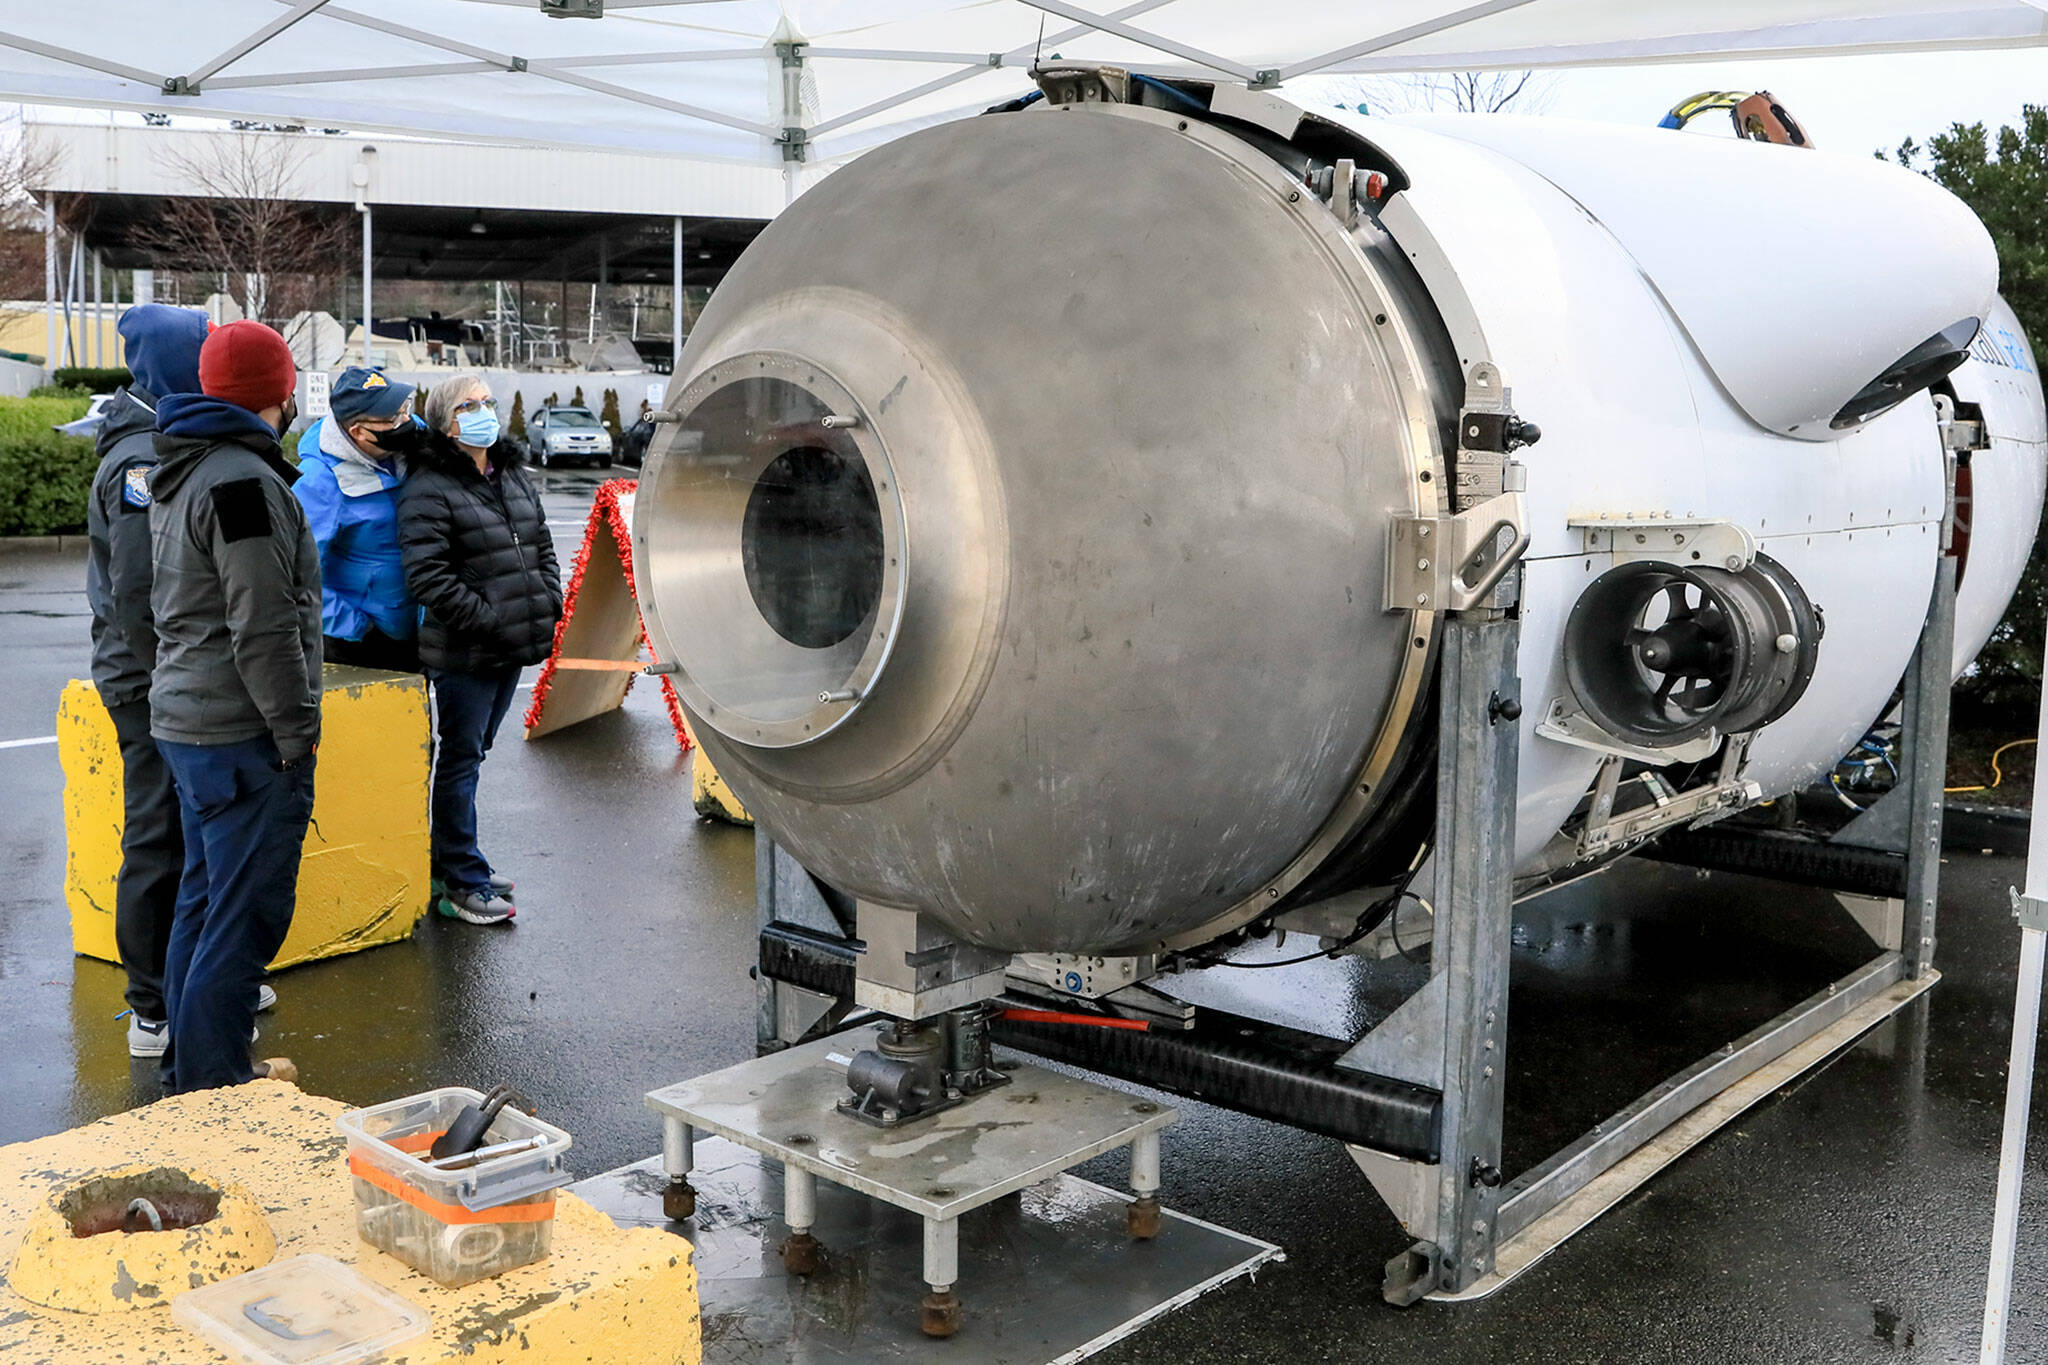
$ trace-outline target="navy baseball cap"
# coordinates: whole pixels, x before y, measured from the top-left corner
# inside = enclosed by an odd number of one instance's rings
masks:
[[[330,389],[329,408],[336,421],[344,425],[358,421],[395,417],[415,392],[414,386],[388,379],[381,371],[352,365],[342,372]]]

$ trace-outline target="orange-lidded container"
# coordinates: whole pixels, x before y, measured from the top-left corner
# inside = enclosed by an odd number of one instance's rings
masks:
[[[361,1239],[451,1289],[545,1258],[550,1251],[556,1191],[571,1180],[561,1161],[573,1138],[567,1132],[506,1105],[485,1132],[484,1146],[537,1139],[537,1146],[454,1169],[435,1168],[428,1149],[467,1106],[483,1102],[481,1093],[464,1087],[448,1087],[338,1115],[335,1125],[348,1141],[348,1163]]]

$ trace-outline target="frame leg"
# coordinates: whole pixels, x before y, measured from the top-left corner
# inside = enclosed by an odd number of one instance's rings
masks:
[[[928,1337],[945,1338],[954,1335],[959,1328],[962,1314],[960,1301],[952,1291],[958,1276],[958,1225],[955,1219],[925,1218],[924,1223],[924,1277],[929,1289],[920,1306],[921,1329]]]
[[[693,1167],[694,1132],[691,1126],[674,1117],[664,1117],[663,1122],[663,1168],[669,1179],[663,1195],[664,1216],[671,1221],[681,1221],[693,1217],[696,1210],[696,1194],[688,1179]]]
[[[1437,838],[1433,890],[1437,916],[1432,969],[1446,981],[1442,1147],[1437,1179],[1437,1240],[1417,1246],[1408,1261],[1410,1280],[1390,1270],[1387,1292],[1411,1303],[1424,1292],[1462,1290],[1494,1268],[1502,1143],[1515,799],[1519,736],[1518,625],[1513,619],[1472,611],[1451,616],[1444,637]]]
[[[1950,707],[1957,560],[1946,554],[1938,560],[1934,586],[1920,642],[1906,679],[1903,738],[1909,767],[1910,797],[1906,889],[1902,942],[1908,979],[1920,979],[1930,969],[1934,952]]]
[[[1130,1149],[1131,1170],[1130,1185],[1136,1199],[1127,1207],[1127,1228],[1130,1236],[1138,1240],[1150,1240],[1158,1236],[1162,1221],[1161,1210],[1157,1195],[1160,1185],[1160,1134],[1157,1130],[1140,1134],[1132,1143]]]
[[[780,1248],[785,1269],[792,1275],[807,1276],[816,1272],[821,1261],[822,1248],[810,1231],[816,1220],[816,1188],[814,1175],[792,1164],[784,1166],[784,1216],[791,1233]]]

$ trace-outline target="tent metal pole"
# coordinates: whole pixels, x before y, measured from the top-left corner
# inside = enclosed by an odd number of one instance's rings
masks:
[[[2044,960],[2048,960],[2048,803],[2035,803],[2030,834],[2024,893],[2011,892],[2013,909],[2021,928],[2019,975],[2016,994],[1980,1356],[1983,1365],[2001,1365],[2004,1361],[2035,1063],[2043,989]],[[2043,691],[2038,732],[2048,736],[2048,689]]]
[[[672,328],[671,377],[679,372],[679,362],[683,344],[684,330],[684,220],[680,215],[672,218]]]
[[[1284,81],[1422,37],[1433,35],[1496,14],[1523,7],[1533,0],[1485,0],[1479,3],[1380,35],[1365,41],[1284,66],[1278,71],[1278,79]]]
[[[2014,1269],[2015,1248],[2043,982],[2044,956],[2048,956],[2048,933],[2040,927],[2038,923],[2023,927],[2005,1110],[1980,1357],[1982,1365],[2003,1365]]]
[[[1205,51],[1117,21],[1109,17],[1093,14],[1059,0],[1021,0],[1027,6],[1084,24],[1089,27],[1190,61],[1249,82],[1258,79],[1258,73],[1251,68]]]
[[[184,79],[187,89],[196,93],[205,80],[326,5],[329,0],[299,0],[290,11],[264,26],[210,60],[193,69]]]
[[[1035,40],[1009,51],[969,66],[810,127],[808,133],[813,143],[821,135],[983,74],[998,66],[1010,64],[1029,57],[1041,45]],[[1107,20],[1120,21],[1161,7],[1173,0],[1138,0],[1103,17]],[[1044,36],[1043,43],[1050,46],[1066,43],[1094,31],[1093,25],[1080,25]]]
[[[57,339],[57,269],[58,243],[53,194],[46,198],[44,206],[46,349],[45,358],[45,370],[53,372],[56,367]]]
[[[103,367],[102,335],[104,327],[102,261],[98,248],[91,251],[93,291],[93,301],[91,347],[91,363],[96,368]]]
[[[272,87],[382,79],[403,79],[503,71],[503,67],[493,61],[472,61],[326,70],[313,70],[218,78],[208,82],[207,92],[237,89],[260,89]]]
[[[494,305],[493,320],[494,348],[493,352],[495,364],[501,368],[506,367],[504,355],[504,288],[502,280],[494,280]]]

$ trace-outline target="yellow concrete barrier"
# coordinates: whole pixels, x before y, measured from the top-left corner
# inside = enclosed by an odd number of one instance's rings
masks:
[[[429,903],[428,792],[431,750],[426,685],[421,677],[330,666],[325,669],[322,740],[317,767],[315,808],[303,851],[294,924],[272,966],[282,967],[408,938]],[[66,892],[76,953],[118,963],[113,914],[123,821],[122,766],[113,725],[91,682],[72,681],[63,692],[57,719],[60,759],[65,776]]]
[[[359,1240],[345,1150],[333,1122],[344,1106],[272,1080],[247,1085],[180,1096],[50,1137],[0,1147],[0,1267],[11,1267],[52,1196],[104,1174],[108,1161],[189,1172],[248,1189],[275,1244],[276,1261],[311,1252],[332,1256],[430,1313],[431,1335],[379,1358],[408,1362],[460,1361],[467,1365],[569,1365],[697,1365],[701,1358],[698,1285],[688,1241],[653,1228],[622,1229],[567,1191],[558,1195],[550,1257],[459,1289],[444,1288]],[[167,1305],[209,1273],[177,1274],[141,1255],[159,1241],[189,1250],[211,1270],[196,1230],[65,1239],[85,1312],[50,1308],[22,1295],[16,1273],[0,1279],[0,1360],[88,1364],[169,1365],[222,1358],[177,1323]],[[138,1253],[101,1296],[100,1253],[109,1242]],[[238,1269],[254,1269],[266,1258],[252,1255]]]
[[[752,828],[753,819],[716,769],[692,733],[692,796],[694,808],[698,815]]]

